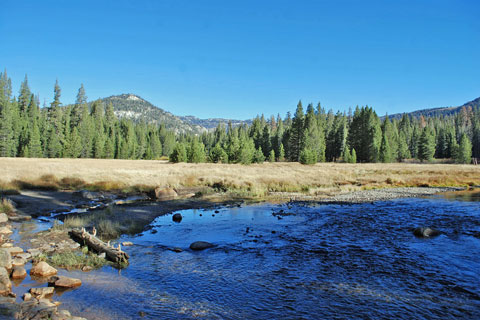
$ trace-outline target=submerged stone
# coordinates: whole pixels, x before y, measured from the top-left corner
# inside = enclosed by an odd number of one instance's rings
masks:
[[[197,242],[193,242],[190,246],[190,249],[193,250],[203,250],[209,248],[214,247],[215,246],[211,243],[204,241],[195,241]]]
[[[437,236],[441,234],[441,231],[436,230],[428,227],[416,227],[413,232],[416,237],[427,238],[433,237]]]
[[[183,217],[182,216],[180,213],[176,213],[172,216],[172,220],[175,222],[181,222]]]

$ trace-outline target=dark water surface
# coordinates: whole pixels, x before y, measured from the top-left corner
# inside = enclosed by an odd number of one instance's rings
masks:
[[[121,239],[136,243],[133,247],[123,248],[131,255],[130,266],[120,272],[108,267],[91,273],[69,272],[68,275],[81,277],[84,283],[80,289],[66,292],[57,299],[74,314],[92,318],[131,319],[139,318],[142,311],[145,319],[402,319],[480,319],[480,204],[478,194],[459,193],[424,199],[405,199],[358,205],[327,205],[312,207],[295,206],[291,207],[265,204],[238,208],[223,208],[219,212],[196,210],[181,211],[183,218],[182,223],[173,223],[171,215],[159,217],[152,224],[153,228],[141,235]],[[411,233],[416,226],[427,226],[441,230],[444,234],[432,239],[418,239]],[[197,240],[210,241],[218,246],[199,252],[188,250],[189,243]],[[184,249],[181,253],[171,251],[172,246]],[[272,214],[283,209],[285,214],[278,216]]]

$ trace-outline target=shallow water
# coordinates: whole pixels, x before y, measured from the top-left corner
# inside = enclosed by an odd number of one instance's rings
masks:
[[[220,209],[217,214],[212,210],[182,210],[182,223],[174,223],[171,215],[159,217],[152,223],[152,229],[134,237],[124,237],[120,241],[132,241],[136,245],[124,248],[131,256],[129,268],[120,271],[107,267],[90,273],[68,272],[69,276],[82,278],[83,286],[54,298],[73,314],[95,319],[124,319],[139,318],[142,311],[145,319],[191,319],[195,318],[216,319],[367,319],[371,318],[428,319],[480,319],[480,209],[477,194],[461,194],[422,199],[405,199],[357,205],[324,205],[315,207],[264,205]],[[412,229],[418,226],[428,226],[440,230],[444,234],[432,239],[420,239],[413,236]],[[198,252],[187,249],[190,243],[198,240],[213,242],[217,247]],[[172,247],[181,247],[184,251],[180,253],[172,252]],[[283,215],[276,215],[280,210],[284,210]]]

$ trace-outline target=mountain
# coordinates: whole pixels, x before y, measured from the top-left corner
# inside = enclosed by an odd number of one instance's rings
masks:
[[[199,118],[192,116],[180,116],[179,118],[185,122],[190,124],[193,125],[200,126],[209,129],[213,129],[217,127],[219,123],[229,124],[227,122],[231,122],[234,127],[246,123],[250,125],[252,122],[252,120],[236,120],[220,118],[199,119]]]
[[[226,124],[231,120],[233,125],[240,125],[244,123],[250,123],[250,120],[244,121],[217,118],[209,119],[202,119],[192,116],[177,116],[154,105],[135,94],[122,94],[100,99],[105,105],[112,103],[115,113],[118,118],[124,118],[133,120],[135,122],[142,122],[158,124],[163,123],[168,129],[172,129],[179,133],[193,133],[200,134],[207,131],[212,130],[217,127],[220,122]]]
[[[459,112],[463,107],[475,109],[476,108],[480,108],[480,97],[479,97],[460,106],[454,107],[433,108],[414,111],[406,114],[415,117],[419,117],[423,115],[425,117],[431,117],[444,116],[453,115]],[[389,119],[401,119],[404,113],[396,113],[398,114],[389,115]]]

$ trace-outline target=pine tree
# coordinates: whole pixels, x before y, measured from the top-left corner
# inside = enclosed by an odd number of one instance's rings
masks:
[[[471,163],[472,153],[472,145],[468,137],[465,133],[461,135],[460,143],[458,146],[458,150],[456,153],[456,162],[459,163],[467,164]]]
[[[183,162],[187,162],[187,154],[185,146],[183,143],[177,143],[174,148],[171,154],[170,155],[170,162],[176,163]]]
[[[351,152],[350,163],[357,163],[357,157],[355,149],[353,148]]]
[[[200,163],[205,162],[206,159],[205,148],[203,143],[198,141],[197,139],[193,139],[191,143],[187,152],[187,154],[188,162],[193,163]]]
[[[304,116],[303,109],[301,101],[299,101],[290,129],[289,146],[289,157],[291,161],[299,161],[301,149],[302,151],[304,147]]]
[[[40,137],[40,132],[36,120],[34,120],[32,124],[32,128],[31,133],[28,144],[29,153],[29,157],[38,158],[42,157],[43,153],[42,154],[42,149]]]
[[[279,152],[278,161],[281,162],[285,161],[285,156],[284,147],[282,143],[281,142]]]
[[[314,105],[310,104],[307,109],[307,113],[305,119],[305,128],[304,149],[308,149],[314,153],[314,156],[315,162],[325,160],[325,138],[323,132],[318,125],[317,118],[314,112],[313,106]]]
[[[18,107],[21,114],[26,114],[30,103],[31,95],[32,95],[28,84],[28,78],[26,74],[24,80],[21,84],[19,95],[17,100],[18,102]]]
[[[161,157],[162,153],[162,146],[159,138],[156,132],[152,131],[149,136],[149,143],[150,153],[151,151],[150,159],[158,159]]]
[[[65,151],[65,156],[69,158],[78,158],[81,156],[82,148],[83,150],[82,145],[81,139],[78,133],[78,131],[76,127],[74,127],[69,137],[69,139],[67,145],[68,146],[66,150]]]
[[[275,162],[275,151],[272,149],[269,154],[268,161],[271,162]]]
[[[379,150],[381,142],[382,136],[379,119],[373,109],[367,106],[368,107],[357,108],[354,113],[348,137],[350,147],[358,152],[357,157],[360,162],[374,162],[378,161]]]
[[[431,161],[433,158],[435,151],[435,140],[430,128],[428,126],[423,129],[418,142],[418,154],[417,156],[419,160],[424,161]]]
[[[228,156],[224,149],[221,146],[219,141],[211,151],[210,154],[210,161],[214,163],[228,163]]]
[[[314,150],[313,150],[309,148],[304,148],[300,153],[299,162],[302,164],[315,164],[317,161],[317,156]]]
[[[256,163],[263,163],[265,161],[265,157],[261,147],[258,147],[255,151],[253,157],[253,162]]]
[[[390,146],[389,139],[386,134],[387,133],[383,133],[380,148],[379,160],[384,163],[388,163],[392,162],[392,154]]]
[[[348,146],[345,146],[344,151],[342,158],[343,158],[343,162],[348,163],[350,163],[351,159],[351,154],[349,149]]]
[[[252,163],[255,151],[255,146],[253,140],[245,137],[240,140],[240,150],[239,159],[238,159],[241,164],[250,164]]]

